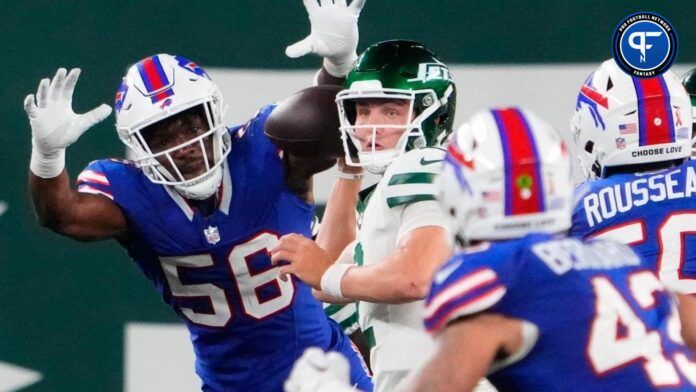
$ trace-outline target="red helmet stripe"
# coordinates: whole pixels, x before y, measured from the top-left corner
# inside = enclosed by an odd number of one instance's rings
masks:
[[[534,139],[527,121],[522,113],[516,108],[505,109],[492,111],[498,127],[502,146],[505,168],[505,215],[517,215],[541,212],[545,210],[542,181],[539,165],[539,157]]]

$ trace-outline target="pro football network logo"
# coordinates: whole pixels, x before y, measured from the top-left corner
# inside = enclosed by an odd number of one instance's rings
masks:
[[[676,31],[671,23],[658,14],[650,12],[639,12],[629,16],[619,23],[613,35],[612,42],[613,55],[616,62],[625,72],[632,76],[647,78],[658,76],[670,68],[676,57],[678,42]]]

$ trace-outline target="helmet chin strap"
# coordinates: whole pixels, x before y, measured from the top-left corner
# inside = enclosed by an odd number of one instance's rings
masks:
[[[178,185],[174,186],[174,189],[185,198],[195,200],[204,200],[214,195],[217,191],[222,181],[222,167],[220,166],[207,176],[193,184],[189,185]]]

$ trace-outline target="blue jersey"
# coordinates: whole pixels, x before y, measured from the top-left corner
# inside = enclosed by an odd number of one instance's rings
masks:
[[[686,293],[696,293],[696,161],[689,161],[677,167],[656,172],[637,174],[619,174],[581,184],[576,190],[576,203],[570,235],[583,238],[609,238],[631,245],[658,272],[662,282],[675,291]]]
[[[283,163],[278,150],[265,136],[262,125],[275,106],[267,106],[243,127],[232,128],[232,149],[223,167],[223,179],[217,195],[217,209],[205,217],[172,189],[152,183],[139,168],[124,161],[104,160],[92,162],[78,178],[78,191],[100,194],[110,198],[121,208],[128,222],[130,241],[122,244],[140,268],[188,327],[196,356],[196,370],[203,381],[203,390],[280,391],[295,361],[307,347],[314,346],[342,352],[351,359],[353,382],[370,391],[371,384],[358,355],[338,325],[327,318],[320,303],[314,299],[308,286],[294,278],[284,281],[278,279],[278,268],[271,265],[269,251],[283,234],[298,233],[310,237],[315,208],[297,197],[285,184]]]
[[[653,272],[644,268],[639,257],[626,246],[610,241],[596,240],[584,243],[577,239],[552,237],[546,234],[533,234],[513,241],[481,244],[477,249],[458,254],[440,268],[426,301],[425,320],[427,330],[436,333],[461,318],[481,313],[493,313],[520,320],[523,325],[523,343],[519,350],[492,366],[488,379],[501,391],[642,391],[663,390],[676,391],[695,390],[692,382],[696,382],[696,365],[690,352],[681,342],[679,321],[670,296]]]

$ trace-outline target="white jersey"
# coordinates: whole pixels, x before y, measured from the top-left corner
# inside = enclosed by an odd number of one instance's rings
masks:
[[[357,265],[369,265],[379,263],[394,252],[399,241],[405,234],[416,228],[426,226],[437,226],[446,227],[447,219],[435,200],[437,190],[432,182],[440,171],[445,152],[437,148],[423,148],[409,151],[390,164],[379,183],[358,208],[359,214],[358,220],[359,228],[354,258]],[[433,339],[425,332],[423,324],[423,301],[395,305],[360,301],[358,305],[359,323],[371,346],[371,364],[374,374],[375,391],[391,391],[410,370],[418,368],[431,356],[435,348]]]

